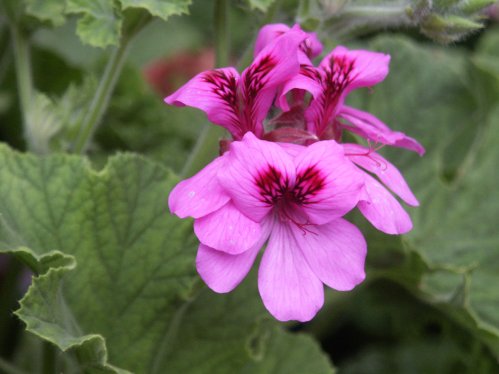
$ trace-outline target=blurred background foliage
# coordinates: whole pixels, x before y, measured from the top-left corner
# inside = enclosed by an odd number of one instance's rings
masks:
[[[289,1],[251,0],[230,3],[230,64],[244,67],[251,57],[251,41],[262,24],[270,22],[300,23],[307,29],[316,31],[328,50],[341,42],[352,48],[369,48],[392,54],[390,77],[377,88],[353,94],[349,102],[376,115],[392,127],[418,139],[428,150],[423,158],[398,150],[384,150],[386,156],[398,166],[421,201],[421,207],[410,210],[415,230],[403,237],[392,237],[376,232],[354,212],[350,218],[363,228],[369,247],[367,281],[351,293],[327,292],[327,304],[311,324],[288,326],[291,331],[305,332],[315,337],[339,373],[499,373],[499,274],[499,205],[497,168],[499,132],[499,6],[491,1],[402,1],[317,1]],[[164,105],[162,98],[198,72],[214,66],[213,2],[195,0],[186,15],[153,19],[136,37],[87,156],[98,170],[118,151],[136,152],[180,173],[206,122],[204,114],[187,108],[179,109]],[[68,15],[42,17],[36,1],[29,1],[31,14],[21,17],[30,42],[34,86],[41,95],[36,97],[37,118],[49,124],[65,123],[63,130],[54,125],[59,135],[50,136],[51,147],[57,151],[68,151],[67,140],[82,119],[84,107],[92,98],[112,47],[84,44],[75,31],[81,19],[78,10]],[[23,372],[42,372],[35,364],[43,359],[45,347],[38,338],[24,332],[18,320],[11,315],[30,280],[14,287],[21,266],[17,259],[2,257],[0,321],[2,368],[15,372],[8,362],[16,362]],[[28,150],[23,135],[20,103],[17,93],[13,50],[6,17],[0,17],[0,140],[17,150]],[[201,295],[199,309],[211,306],[223,316],[223,303],[242,303],[244,291],[256,285],[248,279],[237,296]],[[195,316],[195,310],[185,318],[210,323],[215,316]],[[270,365],[265,367],[246,366],[247,372],[273,372]],[[113,43],[113,38],[98,38],[89,44]],[[185,369],[185,362],[172,363],[180,371]],[[286,359],[285,353],[276,351],[274,356]],[[315,371],[321,373],[327,365],[320,364]],[[277,332],[268,339],[283,339]],[[199,372],[214,370],[209,365]]]

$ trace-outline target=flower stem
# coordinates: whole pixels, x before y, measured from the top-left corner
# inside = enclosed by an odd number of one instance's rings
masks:
[[[131,16],[125,18],[123,35],[119,47],[114,50],[106,66],[95,95],[81,124],[79,133],[73,145],[73,153],[84,153],[95,133],[109,104],[110,97],[113,92],[127,56],[131,43],[135,37],[151,19],[150,15],[144,14],[135,17]]]
[[[14,52],[14,59],[17,78],[17,85],[21,112],[23,123],[25,140],[26,140],[28,150],[32,151],[38,148],[37,145],[36,133],[33,128],[33,124],[28,120],[33,94],[33,84],[29,44],[28,39],[24,32],[15,24],[11,24],[10,30],[11,30],[12,41]]]
[[[45,374],[49,374],[56,373],[57,371],[57,358],[56,347],[51,343],[47,341],[43,341],[43,366],[42,373]]]
[[[181,177],[190,177],[204,166],[208,160],[214,157],[218,148],[218,141],[223,136],[224,132],[223,128],[209,123],[205,124],[192,152],[186,162],[181,172]],[[215,49],[216,55],[216,67],[220,67],[227,66],[229,61],[229,30],[228,26],[229,0],[216,0],[214,4]]]
[[[84,153],[88,146],[108,106],[110,98],[122,69],[124,62],[126,58],[130,43],[130,38],[124,38],[119,47],[114,50],[107,64],[94,97],[80,127],[79,133],[73,146],[73,153]]]

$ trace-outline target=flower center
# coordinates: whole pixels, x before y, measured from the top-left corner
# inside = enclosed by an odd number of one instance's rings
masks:
[[[309,204],[318,203],[315,199],[316,195],[325,187],[325,179],[323,174],[319,168],[315,165],[310,166],[299,172],[293,185],[287,176],[270,164],[267,167],[259,173],[255,179],[255,182],[259,190],[261,201],[273,207],[277,218],[282,222],[291,222],[305,232],[308,232],[307,226],[313,225],[308,218],[302,207]]]

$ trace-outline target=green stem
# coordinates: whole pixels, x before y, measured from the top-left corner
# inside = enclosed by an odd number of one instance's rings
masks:
[[[363,18],[377,18],[384,17],[389,18],[397,16],[405,16],[406,12],[405,7],[401,6],[351,6],[345,8],[340,12],[341,16]]]
[[[0,305],[0,354],[4,357],[8,358],[13,354],[19,331],[16,326],[13,314],[13,311],[18,308],[18,301],[21,296],[19,288],[19,283],[21,279],[24,268],[22,264],[18,260],[11,256],[3,259],[8,261],[8,266],[4,276],[3,282],[0,286],[0,293],[2,301]]]
[[[216,42],[215,46],[216,60],[216,67],[223,67],[228,65],[229,59],[229,24],[228,20],[229,4],[227,0],[216,0],[214,6],[215,37]]]
[[[57,371],[56,348],[52,343],[45,341],[43,343],[43,366],[42,373],[45,374],[49,374],[56,373]]]
[[[1,358],[0,359],[0,372],[7,374],[29,374],[23,370],[22,370],[11,364],[5,360]]]
[[[181,174],[182,177],[188,177],[192,175],[202,168],[206,164],[206,160],[212,159],[216,154],[219,139],[224,135],[224,131],[221,127],[210,124],[205,124],[200,136],[199,137],[194,148],[185,164]],[[229,61],[229,28],[228,26],[229,0],[216,0],[214,6],[215,47],[216,57],[216,67],[220,67],[227,66]]]
[[[115,49],[108,62],[94,97],[80,127],[79,133],[73,147],[73,153],[84,153],[88,146],[108,106],[111,95],[114,89],[121,71],[129,49],[131,38],[124,38],[120,46]]]
[[[27,143],[28,150],[34,150],[38,149],[36,135],[32,124],[29,119],[30,108],[33,96],[33,84],[29,44],[27,36],[15,25],[13,24],[10,26],[14,53],[15,66],[17,78],[17,85],[20,105],[23,122],[25,138]]]

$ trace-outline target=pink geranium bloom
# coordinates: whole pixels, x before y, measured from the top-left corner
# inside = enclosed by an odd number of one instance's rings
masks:
[[[201,242],[196,261],[198,272],[211,289],[217,292],[228,292],[235,288],[247,274],[263,245],[268,243],[259,268],[258,282],[260,294],[267,309],[279,320],[309,321],[323,305],[323,283],[335,289],[343,291],[350,290],[365,278],[364,265],[366,253],[366,243],[360,231],[341,217],[357,205],[363,186],[363,175],[344,155],[343,148],[333,140],[318,142],[307,147],[292,145],[286,146],[257,139],[252,133],[247,133],[242,140],[233,142],[229,150],[195,176],[180,183],[169,195],[170,210],[181,217],[190,216],[195,218],[195,232]]]
[[[236,69],[229,67],[206,71],[197,75],[173,94],[165,98],[166,103],[178,106],[191,106],[205,111],[210,121],[227,129],[232,135],[235,140],[241,139],[244,134],[249,131],[261,138],[264,132],[263,122],[273,101],[279,86],[298,73],[299,69],[298,52],[300,43],[307,38],[307,34],[299,30],[291,30],[268,44],[258,53],[253,62],[240,76]]]
[[[363,87],[371,87],[384,80],[388,73],[390,56],[382,53],[360,50],[349,50],[343,46],[338,46],[322,60],[318,67],[302,65],[299,73],[285,84],[279,100],[280,107],[287,112],[290,108],[285,96],[289,92],[293,90],[305,90],[311,93],[313,98],[304,112],[306,130],[322,139],[331,139],[340,140],[343,130],[348,130],[372,142],[387,145],[405,148],[415,151],[422,155],[425,149],[415,140],[400,132],[393,131],[381,121],[369,113],[345,105],[345,98],[352,90]]]
[[[415,140],[400,132],[393,131],[373,115],[345,105],[344,101],[349,92],[357,88],[372,86],[382,81],[388,73],[389,56],[381,53],[366,51],[350,51],[343,47],[338,47],[323,59],[318,68],[312,66],[302,65],[299,73],[285,84],[279,101],[281,108],[289,110],[278,117],[280,122],[289,117],[296,119],[294,131],[305,131],[309,134],[307,140],[314,135],[318,140],[329,139],[341,140],[343,131],[348,130],[366,139],[370,143],[400,147],[415,151],[422,155],[425,149]],[[404,234],[412,229],[411,219],[399,203],[383,185],[388,187],[409,205],[417,206],[418,202],[410,190],[400,172],[390,163],[374,151],[374,147],[365,148],[359,145],[345,144],[345,154],[365,172],[365,183],[359,205],[360,212],[378,229],[389,234]],[[285,94],[296,89],[309,91],[312,95],[312,100],[306,109],[299,110],[301,104],[290,109]],[[282,127],[273,133],[279,132],[277,139],[281,140],[286,133]],[[381,180],[382,184],[370,175],[371,172]]]
[[[410,217],[400,204],[384,186],[388,187],[391,191],[397,195],[407,204],[413,206],[419,206],[418,201],[412,192],[401,174],[396,167],[370,148],[355,144],[343,144],[345,155],[365,172],[364,179],[364,185],[358,206],[359,209],[369,222],[379,230],[389,234],[402,234],[406,233],[412,229],[412,222]],[[369,174],[373,173],[379,180],[379,181]]]

